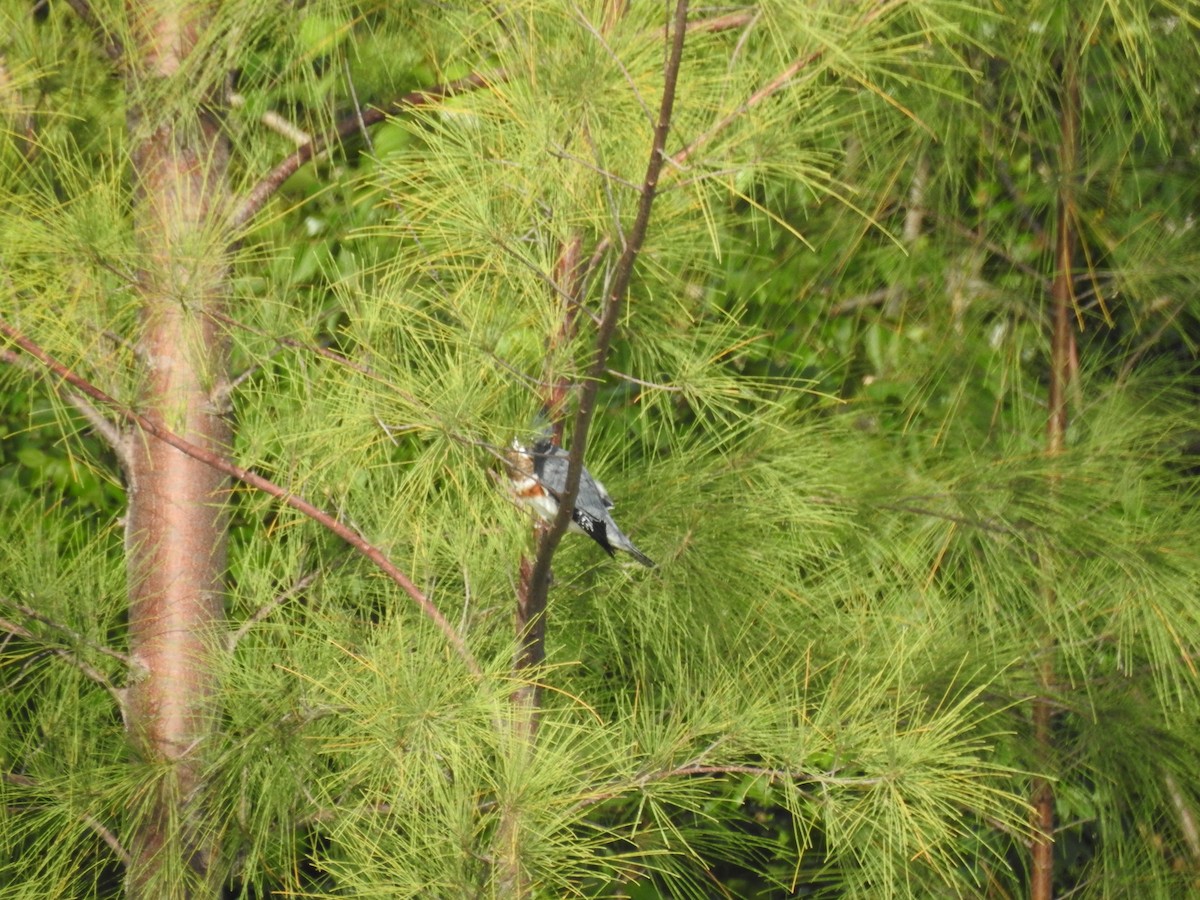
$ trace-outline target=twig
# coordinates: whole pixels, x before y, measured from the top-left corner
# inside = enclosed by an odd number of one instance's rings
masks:
[[[461,636],[413,582],[375,546],[352,529],[304,499],[256,473],[226,460],[211,452],[180,437],[165,427],[124,406],[94,385],[77,375],[8,323],[0,320],[0,331],[62,378],[91,398],[111,408],[123,418],[190,457],[270,495],[308,517],[336,535],[373,563],[414,600],[426,617],[436,625],[473,675],[482,676],[482,671]]]
[[[721,775],[742,774],[765,778],[771,781],[787,781],[802,785],[807,784],[836,787],[853,787],[868,788],[880,786],[886,782],[885,777],[852,777],[796,772],[775,768],[738,764],[708,764],[689,762],[677,767],[645,773],[631,780],[612,782],[604,789],[577,802],[573,808],[577,811],[620,796],[631,790],[638,790],[649,784],[688,775]]]
[[[66,0],[68,4],[84,24],[91,28],[97,38],[102,40],[106,54],[111,61],[116,61],[122,57],[124,53],[123,46],[119,39],[108,33],[96,16],[87,0]]]
[[[1175,809],[1184,841],[1187,846],[1192,857],[1193,863],[1200,863],[1200,833],[1194,812],[1181,790],[1177,781],[1172,773],[1166,772],[1164,776],[1164,784],[1172,804]]]
[[[572,8],[578,20],[593,36],[623,74],[635,99],[642,109],[647,121],[653,126],[654,121],[652,113],[642,96],[633,77],[599,29],[592,24],[577,4],[572,3]]]
[[[297,150],[279,163],[251,189],[233,215],[231,224],[235,230],[241,228],[258,212],[285,181],[303,165],[337,142],[360,130],[364,129],[404,110],[431,104],[473,90],[506,80],[508,74],[500,70],[489,73],[474,73],[458,80],[426,89],[410,92],[384,107],[374,107],[363,110],[358,109],[337,123],[331,136],[313,141]]]
[[[132,669],[136,668],[136,664],[130,656],[91,640],[82,634],[66,626],[23,604],[9,602],[11,607],[26,617],[42,623],[68,636],[74,641],[111,658]]]
[[[941,224],[947,225],[962,236],[971,240],[987,251],[1003,259],[1019,271],[1035,280],[1043,291],[1049,292],[1051,282],[1040,271],[1015,257],[1009,250],[984,236],[981,232],[971,228],[954,217],[940,214],[932,210],[925,209],[924,213],[935,218]]]
[[[355,115],[358,121],[359,132],[369,152],[373,153],[374,149],[366,123],[363,118],[362,109],[353,80],[348,58],[343,58],[343,65],[348,88]]]
[[[701,32],[716,33],[742,28],[753,24],[760,14],[758,10],[748,10],[739,12],[730,13],[708,19],[699,19],[688,23],[686,30],[688,34]]]
[[[1154,329],[1149,336],[1130,352],[1122,366],[1117,378],[1118,384],[1124,384],[1137,366],[1142,356],[1153,347],[1176,321],[1184,308],[1184,304],[1178,304],[1171,309],[1158,327]]]
[[[293,143],[298,147],[302,147],[312,142],[312,136],[276,112],[268,110],[262,113],[259,119],[264,126],[280,135]],[[247,102],[244,96],[236,92],[230,92],[227,98],[229,106],[234,109],[243,109]]]
[[[132,866],[132,858],[130,854],[123,846],[114,832],[108,828],[95,817],[88,813],[84,812],[79,814],[80,820],[102,840],[125,866]]]
[[[527,602],[531,622],[543,616],[548,595],[552,559],[570,520],[577,495],[589,431],[611,344],[636,261],[646,237],[650,216],[665,158],[664,149],[671,120],[686,30],[688,0],[679,0],[675,9],[670,54],[665,67],[663,93],[636,215],[615,268],[597,337],[594,356],[581,390],[572,431],[572,445],[569,452],[567,477],[557,513],[549,528],[544,531],[530,574]]]
[[[80,821],[101,838],[110,848],[122,863],[127,866],[131,864],[131,856],[120,843],[114,832],[105,826],[96,818],[88,813],[78,813]],[[12,772],[2,772],[0,776],[0,780],[15,786],[36,789],[40,789],[39,783],[31,777]],[[26,811],[31,807],[23,807]]]
[[[684,391],[684,388],[674,385],[663,384],[646,381],[610,368],[606,368],[605,372],[610,375],[619,379],[647,388],[669,392],[680,393]]]
[[[45,647],[45,651],[64,660],[91,681],[103,688],[113,699],[121,713],[124,721],[126,705],[126,691],[112,683],[108,676],[69,649],[49,644],[45,639],[23,626],[4,618],[0,617],[0,631],[28,640]],[[128,657],[106,648],[91,643],[80,637],[80,642],[85,642],[94,649],[101,651],[120,659],[128,666],[133,667]],[[24,614],[28,614],[24,608],[16,604],[11,604]],[[76,634],[63,626],[57,626],[67,633]]]
[[[128,472],[130,468],[130,462],[127,444],[118,425],[104,415],[83,396],[74,391],[64,391],[63,396],[88,422],[94,432],[98,434],[115,454],[123,471]]]
[[[685,164],[696,151],[747,113],[789,85],[795,76],[825,55],[825,48],[820,48],[792,62],[766,84],[757,90],[736,108],[684,147],[669,157],[673,172],[683,172]],[[746,26],[751,23],[752,17],[741,14],[735,14],[697,24],[696,30],[717,31]],[[864,27],[895,6],[900,4],[900,0],[885,0],[860,19],[857,27]],[[606,238],[599,241],[592,258],[593,263],[598,261],[611,245],[611,240]],[[589,264],[588,275],[592,271]]]
[[[806,68],[823,57],[827,48],[820,48],[792,62],[766,84],[749,96],[745,101],[685,147],[671,157],[672,163],[680,167],[700,148],[742,116],[772,96],[790,85],[793,78]],[[901,5],[901,0],[887,0],[875,6],[860,19],[856,27],[861,29],[895,6]]]
[[[323,570],[318,568],[310,571],[296,580],[288,589],[282,592],[261,606],[234,631],[228,634],[226,638],[226,650],[231,654],[241,639],[257,624],[265,619],[276,609],[305,590],[324,574]]]
[[[548,151],[550,156],[566,161],[575,163],[598,174],[607,182],[615,182],[634,191],[639,191],[639,186],[628,180],[612,172],[572,154],[563,148]]]
[[[993,520],[978,519],[935,510],[918,506],[899,503],[895,504],[878,504],[877,508],[936,518],[993,533],[1011,535],[1020,534],[1019,528],[998,524]]]
[[[126,444],[117,424],[105,416],[83,396],[73,390],[63,390],[62,395],[88,422],[93,429],[117,456],[122,468],[128,471],[128,457]],[[33,372],[35,368],[32,362],[14,351],[6,349],[0,351],[0,361]]]
[[[606,199],[609,212],[612,218],[613,231],[623,247],[626,240],[620,218],[620,209],[613,193],[612,186],[607,179],[602,179],[601,183]],[[595,143],[585,122],[582,130],[584,139],[588,144],[596,161],[597,167],[602,167],[603,163],[599,146]],[[639,186],[634,186],[634,191],[640,191]]]
[[[863,294],[856,295],[834,303],[830,308],[828,314],[831,318],[856,312],[869,307],[889,304],[896,296],[900,289],[895,285],[891,285]]]

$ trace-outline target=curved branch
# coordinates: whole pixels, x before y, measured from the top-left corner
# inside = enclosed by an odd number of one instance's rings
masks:
[[[799,73],[826,55],[827,48],[822,47],[794,60],[767,83],[758,89],[737,107],[671,157],[672,163],[679,168],[698,149],[727,128],[743,115],[756,107],[775,94],[789,86]],[[855,29],[864,28],[893,8],[902,4],[903,0],[886,0],[871,8],[859,21]]]
[[[384,107],[374,107],[363,110],[358,109],[337,123],[332,134],[318,141],[313,141],[301,147],[283,160],[255,184],[235,211],[231,223],[235,230],[244,226],[265,204],[289,177],[303,165],[342,139],[399,112],[450,98],[507,79],[507,74],[501,70],[489,73],[473,73],[461,79],[406,94]]]
[[[626,238],[614,271],[597,335],[596,348],[583,385],[573,427],[566,483],[555,519],[543,535],[530,573],[527,606],[531,617],[543,615],[548,595],[551,562],[558,545],[568,526],[577,496],[590,425],[594,415],[599,386],[604,377],[608,355],[635,264],[646,237],[650,216],[665,158],[665,146],[671,120],[687,24],[688,0],[678,0],[672,28],[670,54],[665,67],[663,91],[649,158],[634,222]]]
[[[695,152],[733,124],[744,115],[771,97],[790,86],[797,75],[826,55],[826,48],[820,48],[794,60],[769,81],[707,130],[669,157],[672,167],[667,174],[683,172],[685,164]],[[733,14],[692,24],[687,31],[698,30],[717,32],[739,27],[751,27],[756,17],[751,15]],[[903,2],[903,0],[884,0],[860,18],[854,28],[862,29]],[[609,237],[598,242],[590,262],[585,270],[585,274],[590,274],[611,245]]]
[[[189,442],[163,426],[124,406],[94,385],[73,372],[14,327],[0,319],[0,332],[68,383],[94,400],[107,406],[123,418],[190,457],[210,467],[274,497],[323,526],[373,563],[414,600],[424,615],[436,625],[473,675],[479,676],[483,673],[462,637],[425,595],[376,547],[349,527],[309,502],[254,472],[236,465],[203,448]]]

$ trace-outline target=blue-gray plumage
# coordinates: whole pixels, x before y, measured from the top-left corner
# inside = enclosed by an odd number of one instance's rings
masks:
[[[515,441],[509,456],[510,472],[514,493],[519,501],[530,507],[546,520],[552,520],[558,512],[560,495],[565,491],[569,461],[568,453],[545,439],[541,439],[530,450]],[[655,567],[655,563],[642,553],[618,527],[609,512],[614,505],[603,485],[584,468],[582,472],[569,530],[588,535],[610,555],[614,555],[616,549],[625,550],[644,566]]]

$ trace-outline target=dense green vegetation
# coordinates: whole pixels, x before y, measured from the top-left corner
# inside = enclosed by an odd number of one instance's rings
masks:
[[[554,554],[543,663],[523,668],[515,620],[539,534],[502,488],[504,448],[557,424],[567,447],[644,186],[664,80],[672,6],[614,3],[186,5],[197,33],[175,72],[144,77],[152,41],[138,11],[101,1],[0,8],[0,723],[0,896],[611,897],[1181,897],[1200,883],[1200,777],[1196,338],[1200,335],[1199,7],[1193,0],[993,4],[821,0],[691,9],[660,181],[588,425],[586,462],[615,498],[617,521],[660,566],[650,571],[572,536]],[[163,309],[192,325],[202,410],[229,431],[219,455],[308,500],[384,554],[444,618],[445,627],[322,522],[245,482],[186,512],[220,503],[222,606],[202,662],[215,694],[187,710],[203,724],[187,748],[143,741],[136,693],[158,684],[137,651],[136,559],[149,539],[128,517],[130,459],[156,440],[128,411],[199,442],[180,410],[154,403],[164,356],[146,349]],[[168,133],[199,177],[191,190],[154,195],[146,148]],[[297,130],[323,143],[285,180],[267,174],[297,150]],[[146,227],[153,196],[174,196],[178,231]],[[80,380],[72,384],[29,349],[41,347]],[[408,93],[458,82],[455,96]]]

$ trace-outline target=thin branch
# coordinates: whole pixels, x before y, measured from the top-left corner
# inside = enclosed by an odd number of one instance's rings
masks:
[[[646,388],[668,392],[679,393],[683,392],[684,388],[674,385],[663,384],[652,382],[637,378],[631,375],[606,367],[605,373],[617,378]]]
[[[767,767],[737,764],[707,764],[691,762],[672,768],[648,772],[630,780],[612,782],[603,790],[590,795],[576,803],[573,809],[577,811],[621,796],[632,790],[639,790],[650,784],[688,775],[719,775],[742,774],[765,778],[771,781],[786,781],[801,785],[808,784],[835,787],[852,787],[867,788],[878,787],[887,781],[882,777],[851,777],[795,772]]]
[[[1179,821],[1180,829],[1185,843],[1188,848],[1194,863],[1200,863],[1200,828],[1198,828],[1195,813],[1186,798],[1173,774],[1167,771],[1164,775],[1164,784]]]
[[[414,406],[422,405],[415,396],[403,390],[390,382],[382,375],[369,366],[319,344],[309,344],[291,337],[274,335],[222,313],[216,312],[208,312],[210,317],[228,326],[240,329],[273,342],[278,346],[311,353],[362,374],[382,384],[390,391]],[[230,391],[245,378],[240,377],[225,388],[226,392]]]
[[[310,571],[296,580],[288,589],[280,593],[266,603],[261,606],[251,615],[234,631],[228,634],[225,641],[227,651],[232,653],[241,639],[256,625],[265,619],[279,607],[307,589],[324,574],[324,569],[317,568]]]
[[[313,139],[311,135],[274,111],[268,110],[260,115],[259,120],[264,126],[300,147],[310,144]],[[227,99],[229,106],[234,109],[243,109],[247,102],[244,96],[236,92],[229,92]]]
[[[82,658],[78,654],[67,648],[50,644],[46,639],[23,626],[4,618],[0,617],[0,630],[14,636],[28,640],[44,647],[46,652],[57,656],[76,669],[88,679],[103,688],[113,699],[121,713],[124,721],[126,706],[126,691],[113,683],[108,676]],[[70,629],[35,614],[19,604],[9,604],[23,614],[57,628],[77,638],[79,642],[122,661],[130,669],[134,668],[132,661],[125,655],[89,641]]]
[[[128,471],[128,459],[127,448],[119,427],[115,422],[105,416],[81,394],[71,390],[62,390],[62,396],[69,403],[86,419],[92,428],[117,456],[119,462],[124,470]],[[0,350],[0,362],[16,366],[32,373],[37,370],[32,361],[12,350]]]
[[[1073,265],[1076,248],[1074,181],[1077,171],[1080,96],[1077,40],[1070,40],[1063,54],[1060,92],[1057,209],[1055,214],[1054,257],[1055,274],[1050,289],[1052,312],[1048,389],[1047,393],[1046,454],[1052,458],[1063,454],[1069,422],[1069,403],[1077,362],[1075,334],[1071,319],[1074,297]],[[1032,900],[1051,900],[1055,881],[1054,836],[1056,815],[1056,793],[1050,777],[1038,773],[1031,782],[1032,823],[1036,838],[1031,850],[1029,895]],[[1050,766],[1055,752],[1055,710],[1050,700],[1058,693],[1056,640],[1051,632],[1042,639],[1043,656],[1037,667],[1040,692],[1032,699],[1034,753],[1043,765]],[[1047,567],[1044,578],[1044,613],[1047,622],[1054,619],[1058,598],[1053,572]],[[1052,470],[1047,487],[1051,495],[1057,493],[1059,476]]]
[[[1175,324],[1185,305],[1181,303],[1176,305],[1167,314],[1161,323],[1136,347],[1130,352],[1122,366],[1117,378],[1118,384],[1124,384],[1136,368],[1144,354],[1154,347],[1170,327]]]
[[[639,186],[624,178],[595,164],[574,155],[562,148],[549,151],[549,155],[562,160],[575,163],[598,174],[607,182],[615,182],[634,191],[640,190]]]
[[[63,396],[88,422],[92,429],[109,447],[115,454],[123,471],[128,473],[130,466],[128,450],[120,428],[116,423],[104,415],[82,395],[74,391],[64,391]]]
[[[1041,271],[1020,260],[1009,250],[984,236],[982,232],[972,228],[954,217],[941,214],[933,210],[927,209],[922,211],[927,215],[935,218],[938,223],[946,225],[962,236],[972,241],[990,253],[1004,260],[1017,270],[1037,281],[1042,290],[1049,292],[1051,282]]]
[[[136,668],[136,663],[129,655],[115,650],[102,644],[95,642],[73,629],[54,620],[23,604],[9,602],[11,607],[26,617],[42,623],[66,635],[75,642],[111,658],[131,669]]]
[[[941,519],[946,521],[992,533],[1011,535],[1020,534],[1020,529],[998,523],[994,520],[987,520],[958,515],[918,506],[900,503],[890,504],[877,504],[877,508]]]
[[[555,518],[540,541],[529,579],[528,609],[532,619],[543,615],[548,596],[552,558],[570,521],[578,491],[591,421],[594,415],[599,386],[603,378],[611,344],[636,261],[646,237],[650,216],[665,158],[665,146],[671,120],[686,31],[688,0],[679,0],[675,10],[670,54],[665,67],[662,98],[636,215],[613,275],[597,337],[595,353],[582,387],[573,427],[566,482]]]
[[[743,116],[780,91],[790,86],[795,76],[825,55],[827,48],[820,48],[792,62],[778,74],[710,128],[668,158],[674,172],[685,171],[684,165],[694,153]],[[733,14],[695,24],[695,30],[718,31],[750,26],[754,17],[744,14]],[[862,17],[856,27],[861,29],[892,8],[901,4],[902,0],[885,0]],[[606,238],[598,242],[593,258],[597,262],[611,245],[610,239]],[[590,268],[585,271],[590,274]]]
[[[355,371],[385,386],[389,392],[415,407],[427,408],[416,396],[399,387],[368,365],[354,360],[340,353],[318,344],[309,344],[288,336],[275,336],[253,326],[224,314],[209,312],[208,316],[231,327],[235,327],[274,342],[277,346],[308,352]],[[503,450],[490,443],[473,439],[448,429],[439,421],[440,432],[461,445],[482,448],[499,461],[505,461]],[[377,419],[379,425],[389,437],[404,431],[433,430],[424,425],[400,426],[390,426]],[[520,377],[530,379],[502,361],[496,354],[484,348],[485,352],[497,362]],[[238,383],[244,381],[245,373],[224,389],[227,393]],[[1,358],[5,351],[0,351]]]
[[[105,826],[96,818],[88,813],[84,812],[78,814],[80,821],[104,841],[123,864],[127,866],[131,864],[131,856],[121,844],[115,833]],[[19,787],[38,789],[42,786],[34,779],[17,773],[1,772],[0,781]],[[23,807],[25,811],[31,807]]]
[[[775,94],[789,86],[798,74],[826,54],[826,48],[820,48],[795,60],[723,118],[670,158],[675,166],[682,166],[696,151],[747,113]],[[860,19],[855,29],[862,29],[893,7],[900,6],[904,0],[889,0],[875,6]]]
[[[120,41],[106,30],[95,14],[87,0],[66,0],[68,4],[83,23],[92,29],[96,37],[100,40],[109,59],[115,61],[119,60],[124,54],[124,48]]]
[[[618,67],[624,76],[634,97],[641,108],[648,122],[653,126],[654,122],[653,115],[642,96],[634,79],[620,58],[613,50],[611,46],[602,33],[587,18],[578,5],[573,3],[572,8],[580,24],[592,34],[606,53]]]
[[[279,163],[251,189],[233,215],[231,225],[238,230],[255,216],[286,180],[306,163],[338,142],[357,132],[405,110],[427,105],[506,80],[508,74],[499,70],[489,73],[474,73],[456,81],[408,93],[383,107],[373,107],[363,110],[356,108],[354,112],[336,124],[332,135],[318,141],[313,141],[300,148]]]
[[[612,218],[613,230],[623,247],[626,240],[622,227],[620,217],[620,209],[612,190],[612,186],[608,180],[602,180],[601,185],[605,195],[609,212]],[[597,167],[602,167],[603,161],[600,148],[591,136],[585,122],[582,131],[584,139],[588,144],[596,161]],[[640,191],[640,187],[634,186],[634,191]]]
[[[711,18],[694,20],[688,24],[686,29],[688,34],[703,32],[716,33],[743,28],[752,25],[761,14],[757,9],[729,13]]]
[[[88,396],[112,409],[123,418],[190,457],[272,496],[326,528],[370,561],[411,597],[426,617],[436,625],[473,675],[482,676],[482,671],[461,636],[413,582],[375,546],[348,526],[304,499],[256,473],[226,460],[215,454],[180,437],[165,427],[126,407],[89,382],[74,373],[14,327],[0,319],[0,331],[63,379]]]
[[[124,866],[132,865],[132,857],[120,842],[116,834],[91,814],[85,812],[79,814],[81,822],[96,834],[114,853]]]
[[[710,128],[694,139],[685,147],[672,156],[672,163],[681,167],[700,148],[748,112],[779,91],[790,85],[792,79],[804,69],[824,55],[824,49],[811,52],[807,55],[792,62],[769,82],[754,93],[741,104]]]
[[[363,117],[362,109],[353,80],[348,57],[344,58],[343,63],[346,80],[354,110],[359,126],[359,132],[369,152],[373,153],[374,149],[366,123]]]

